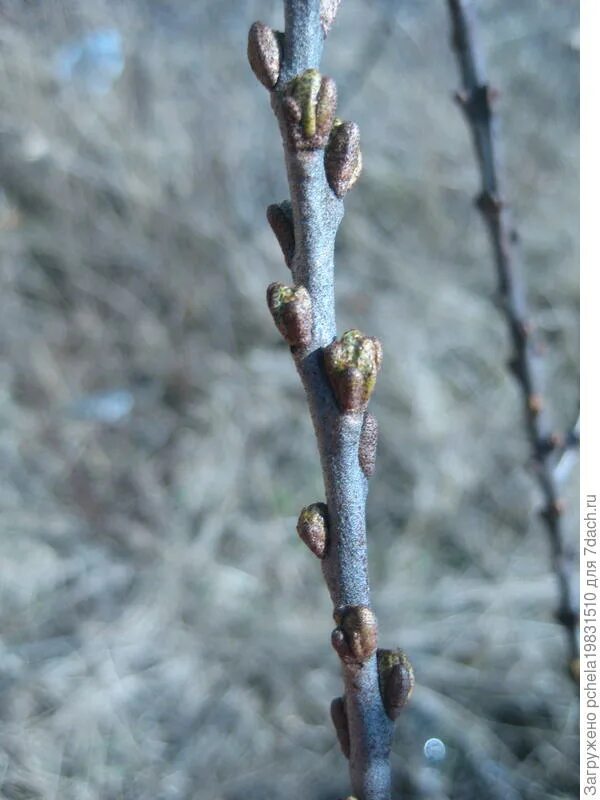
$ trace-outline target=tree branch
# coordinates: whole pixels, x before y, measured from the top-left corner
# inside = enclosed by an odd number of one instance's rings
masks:
[[[511,336],[513,351],[510,367],[522,391],[526,423],[536,475],[544,500],[542,516],[550,545],[552,566],[558,584],[559,602],[556,617],[563,626],[567,637],[570,674],[578,683],[579,673],[579,612],[574,587],[574,558],[565,545],[563,516],[564,505],[560,497],[553,467],[556,453],[565,440],[551,430],[543,397],[540,350],[536,343],[528,312],[525,287],[518,252],[518,238],[503,191],[503,178],[499,147],[499,130],[495,104],[498,94],[487,82],[483,57],[478,40],[477,21],[474,6],[469,0],[448,0],[452,29],[452,43],[455,50],[462,79],[462,89],[456,96],[470,127],[480,172],[482,185],[477,205],[487,225],[494,256],[504,313]]]
[[[271,93],[271,104],[281,130],[291,201],[268,207],[267,216],[292,272],[293,286],[272,283],[266,296],[275,323],[289,345],[306,394],[318,445],[325,486],[326,503],[313,503],[301,512],[297,531],[313,553],[321,559],[323,574],[333,603],[336,626],[331,641],[341,660],[345,695],[332,701],[331,714],[342,750],[349,760],[352,789],[358,800],[389,800],[391,791],[390,754],[394,718],[411,693],[413,683],[412,670],[402,651],[377,651],[377,622],[370,607],[365,514],[368,476],[373,470],[377,432],[376,420],[365,410],[382,360],[379,341],[351,330],[336,341],[334,286],[334,247],[337,230],[343,215],[343,197],[356,181],[361,167],[358,126],[335,118],[336,92],[334,81],[318,74],[323,42],[339,6],[339,0],[285,0],[285,35],[257,22],[250,28],[248,54],[253,71]]]

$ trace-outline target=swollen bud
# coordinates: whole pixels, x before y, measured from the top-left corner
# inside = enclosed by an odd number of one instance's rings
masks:
[[[323,503],[313,503],[302,510],[298,519],[297,528],[298,535],[311,551],[315,555],[322,560],[325,555],[327,547],[328,531],[328,517],[327,506]]]
[[[377,420],[368,410],[365,414],[361,431],[359,443],[359,463],[364,475],[368,478],[372,476],[375,470],[376,454],[378,438],[378,425]]]
[[[336,119],[333,125],[330,139],[325,152],[325,169],[329,185],[338,197],[342,198],[354,186],[362,170],[362,157],[360,149],[360,133],[358,125],[353,122],[346,122]]]
[[[255,22],[250,28],[248,38],[248,59],[252,70],[260,82],[270,91],[275,87],[279,78],[282,55],[283,34],[272,29],[268,26],[261,22]]]
[[[268,221],[277,239],[283,253],[286,265],[291,268],[295,247],[295,242],[291,202],[287,201],[283,201],[282,203],[269,205],[266,212]]]
[[[378,339],[366,336],[357,330],[351,330],[344,333],[340,340],[335,341],[324,350],[325,368],[340,409],[345,412],[359,412],[364,410],[373,391],[382,360],[382,348]]]
[[[282,336],[290,346],[306,347],[310,344],[312,336],[312,309],[310,297],[304,286],[289,287],[277,282],[269,285],[267,289],[267,302],[276,325]]]
[[[385,710],[390,719],[395,720],[410,698],[415,684],[413,668],[405,653],[399,649],[377,649],[377,661],[380,691]]]
[[[366,661],[376,649],[377,643],[377,622],[374,614],[368,606],[356,605],[348,605],[337,608],[334,612],[334,616],[337,626],[332,633],[332,645],[342,660],[348,663],[361,663]]]
[[[330,708],[330,714],[337,736],[341,751],[346,758],[350,758],[350,741],[347,717],[345,707],[344,697],[337,697],[332,702]]]
[[[290,81],[286,87],[282,101],[291,146],[297,150],[313,150],[325,147],[333,125],[337,101],[337,91],[335,83],[331,78],[322,76],[316,69],[308,69]]]

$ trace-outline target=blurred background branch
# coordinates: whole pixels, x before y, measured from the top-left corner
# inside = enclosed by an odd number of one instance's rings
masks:
[[[463,87],[456,97],[470,126],[483,186],[476,203],[487,225],[496,265],[501,303],[511,338],[513,353],[509,365],[522,391],[526,426],[531,445],[534,470],[545,502],[541,515],[545,525],[551,550],[551,565],[558,584],[559,603],[556,615],[565,630],[568,646],[568,667],[574,682],[579,686],[579,622],[577,569],[574,554],[567,545],[564,529],[564,503],[559,494],[559,484],[555,476],[554,455],[566,446],[567,436],[552,432],[542,384],[540,347],[535,338],[526,297],[526,288],[517,251],[519,236],[513,223],[505,193],[500,165],[498,120],[495,108],[498,92],[487,81],[478,30],[475,4],[469,0],[448,0],[453,32],[452,39],[462,77]],[[573,445],[575,437],[570,433],[568,441]]]

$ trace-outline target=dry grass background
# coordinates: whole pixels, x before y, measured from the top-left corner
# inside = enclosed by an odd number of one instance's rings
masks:
[[[300,506],[323,497],[315,446],[299,382],[265,307],[264,287],[287,273],[263,214],[267,204],[286,197],[281,147],[266,95],[244,61],[247,27],[256,18],[281,26],[280,2],[177,3],[172,0],[2,2],[0,6],[0,195],[2,311],[0,614],[0,794],[9,800],[333,800],[347,793],[346,769],[328,720],[328,705],[340,689],[336,657],[330,647],[331,609],[319,569],[293,531]],[[380,452],[369,504],[371,582],[384,645],[401,644],[411,655],[420,685],[397,727],[393,763],[398,794],[417,800],[542,800],[575,797],[577,782],[577,701],[564,671],[564,640],[552,616],[555,593],[520,421],[520,398],[503,365],[509,352],[503,321],[492,305],[494,282],[484,230],[471,205],[477,179],[466,128],[449,95],[458,81],[449,48],[445,4],[346,0],[328,42],[323,70],[338,79],[341,112],[362,126],[365,175],[348,199],[337,252],[339,330],[356,326],[383,339],[386,360],[372,407],[381,423]],[[578,6],[573,0],[481,0],[490,70],[500,85],[510,187],[523,241],[534,316],[549,343],[547,370],[559,427],[571,422],[577,406]],[[125,69],[108,93],[91,95],[79,82],[61,84],[51,69],[57,48],[91,30],[116,27],[124,37]],[[86,412],[97,392],[130,392],[134,407],[117,422],[103,422]],[[440,765],[425,760],[422,744],[433,736],[445,741],[448,756]],[[576,475],[566,493],[576,503]],[[568,517],[575,544],[575,511]]]

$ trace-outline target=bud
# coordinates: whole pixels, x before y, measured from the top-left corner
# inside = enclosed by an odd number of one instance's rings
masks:
[[[330,139],[325,152],[325,169],[329,185],[338,197],[342,198],[354,186],[362,170],[362,157],[360,149],[360,133],[358,125],[353,122],[346,122],[336,119],[333,125]]]
[[[255,22],[250,28],[248,36],[248,46],[247,50],[248,58],[251,68],[258,80],[270,91],[275,87],[279,78],[282,55],[283,34],[272,29],[268,26],[261,22]]]
[[[328,531],[328,517],[327,506],[323,503],[313,503],[302,510],[298,519],[297,528],[298,535],[311,551],[315,555],[322,560],[326,554]]]
[[[286,265],[291,268],[295,247],[295,242],[291,202],[287,201],[283,201],[282,203],[269,205],[267,209],[267,219],[277,239],[283,253]]]
[[[337,88],[332,78],[321,76],[317,69],[309,69],[287,83],[282,102],[291,145],[297,150],[312,150],[324,148],[328,140],[334,120],[337,101]]]
[[[369,607],[360,605],[347,605],[337,608],[334,612],[334,616],[337,626],[332,633],[332,645],[342,660],[348,663],[356,662],[361,663],[366,661],[376,649],[377,641],[377,624],[375,616]]]
[[[326,370],[339,406],[343,412],[360,412],[365,408],[374,388],[377,374],[380,368],[382,359],[382,349],[379,340],[374,337],[368,337],[357,330],[351,330],[344,333],[340,340],[335,341],[324,350]]]
[[[312,310],[310,297],[304,286],[289,287],[277,282],[269,285],[267,292],[267,302],[276,325],[282,336],[290,346],[306,347],[310,344],[312,336]]]
[[[336,732],[341,751],[347,759],[350,757],[350,740],[344,698],[338,697],[331,702],[330,711],[331,718]]]
[[[376,418],[367,411],[364,418],[359,443],[359,463],[364,474],[368,478],[372,476],[375,470],[376,454],[378,438],[378,424]]]
[[[385,710],[390,719],[395,720],[410,698],[415,684],[413,668],[405,653],[399,649],[388,650],[384,649],[377,649],[377,660],[380,691]]]

